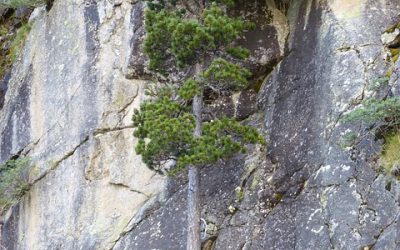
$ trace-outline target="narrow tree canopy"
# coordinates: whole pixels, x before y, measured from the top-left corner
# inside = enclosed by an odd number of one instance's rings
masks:
[[[245,151],[245,144],[265,143],[264,138],[252,127],[243,125],[239,122],[230,118],[215,119],[210,121],[202,121],[202,131],[201,136],[194,136],[196,120],[191,107],[195,95],[203,98],[205,89],[218,93],[236,91],[246,88],[251,72],[243,67],[241,61],[250,55],[249,50],[241,47],[235,46],[234,42],[254,25],[238,18],[229,17],[226,11],[227,5],[232,5],[235,1],[214,1],[207,3],[184,1],[148,1],[148,8],[145,17],[145,26],[147,34],[144,44],[144,49],[150,60],[150,69],[163,73],[167,75],[169,71],[168,65],[175,64],[179,69],[194,73],[186,75],[180,82],[153,89],[149,91],[152,97],[141,105],[140,110],[135,110],[133,120],[136,130],[134,134],[139,140],[136,150],[148,167],[157,171],[166,171],[170,174],[174,174],[190,165],[207,165],[232,156],[237,153]],[[171,161],[173,166],[171,169],[164,169]]]

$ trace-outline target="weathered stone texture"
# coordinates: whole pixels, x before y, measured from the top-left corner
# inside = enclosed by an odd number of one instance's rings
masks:
[[[396,0],[314,0],[268,1],[239,1],[240,8],[232,12],[252,17],[258,26],[240,42],[251,48],[253,53],[248,65],[255,73],[250,89],[210,104],[208,108],[217,115],[226,114],[255,126],[268,137],[268,149],[250,147],[247,153],[217,166],[202,169],[202,237],[205,249],[379,249],[397,249],[400,245],[400,186],[399,181],[379,173],[375,157],[381,148],[381,142],[367,136],[357,148],[343,149],[340,145],[341,136],[349,129],[366,129],[341,123],[340,118],[360,101],[374,94],[366,88],[370,83],[392,71],[389,82],[391,95],[400,95],[399,61],[388,63],[388,45],[382,42],[382,35],[388,27],[400,21],[400,3]],[[1,244],[9,249],[185,249],[186,179],[184,175],[167,181],[146,169],[133,149],[135,144],[130,116],[143,99],[144,80],[149,76],[146,59],[140,46],[143,40],[143,4],[130,1],[72,1],[56,1],[48,14],[40,7],[33,14],[33,28],[19,61],[14,65],[5,98],[4,107],[0,112],[0,163],[19,153],[28,154],[35,161],[35,169],[32,173],[33,189],[5,215],[1,235]]]
[[[144,81],[126,79],[123,72],[130,49],[131,30],[136,24],[130,20],[135,6],[129,1],[56,1],[48,14],[43,8],[37,8],[32,15],[32,28],[23,52],[14,65],[6,94],[4,107],[0,112],[0,163],[17,154],[28,154],[35,165],[31,173],[32,189],[14,209],[2,228],[1,244],[7,244],[7,249],[106,249],[111,247],[141,207],[161,191],[164,185],[164,178],[154,174],[142,164],[139,156],[134,153],[135,140],[132,135],[133,131],[130,119],[134,108],[139,106],[143,97]]]

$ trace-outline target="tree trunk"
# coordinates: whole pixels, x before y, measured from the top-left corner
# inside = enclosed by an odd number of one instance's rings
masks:
[[[187,250],[201,250],[200,229],[200,208],[199,185],[199,170],[197,166],[190,165],[189,168],[189,174],[188,197],[188,217],[187,215],[188,223],[187,246]]]
[[[198,166],[190,165],[189,167],[188,180],[189,178],[188,191],[188,210],[187,208],[188,215],[187,219],[188,219],[187,249],[188,250],[201,250],[200,227],[200,218],[201,214],[200,205],[200,172]],[[202,93],[195,96],[193,100],[192,109],[193,107],[193,113],[195,117],[196,123],[194,134],[195,137],[200,137],[202,133],[202,106],[203,102]]]

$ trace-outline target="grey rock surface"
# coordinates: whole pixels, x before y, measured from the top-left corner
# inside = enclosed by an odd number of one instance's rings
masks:
[[[400,182],[392,177],[381,174],[375,157],[383,145],[371,137],[366,137],[356,148],[344,149],[339,144],[345,131],[366,128],[341,124],[340,117],[357,107],[358,102],[374,94],[366,87],[392,70],[389,82],[391,95],[400,95],[399,61],[390,63],[387,55],[388,47],[380,41],[387,28],[400,21],[400,4],[398,0],[339,0],[257,1],[239,1],[240,8],[232,11],[253,18],[258,26],[240,42],[253,51],[249,65],[255,73],[250,90],[226,98],[226,102],[210,104],[211,108],[238,118],[258,128],[268,138],[268,148],[249,147],[248,152],[226,162],[202,169],[201,181],[202,213],[202,237],[204,249],[394,249],[400,248]],[[24,48],[8,79],[3,107],[0,111],[0,163],[17,154],[27,154],[35,164],[31,178],[33,187],[23,200],[3,214],[0,243],[7,249],[185,249],[186,178],[184,174],[168,180],[147,170],[133,150],[135,143],[130,117],[134,108],[144,99],[143,90],[148,76],[147,63],[140,46],[143,40],[143,4],[126,0],[83,1],[56,1],[48,14],[43,8],[34,10],[33,28]]]
[[[134,109],[139,106],[143,97],[144,80],[126,79],[123,72],[131,44],[132,28],[136,25],[131,18],[135,9],[130,1],[55,1],[49,13],[44,7],[36,9],[31,31],[24,48],[13,67],[5,97],[4,106],[0,111],[0,163],[15,155],[28,154],[34,164],[30,178],[33,186],[29,193],[23,197],[18,207],[12,208],[12,214],[4,218],[4,224],[1,230],[1,244],[8,249],[106,249],[111,247],[141,207],[163,190],[165,178],[154,174],[142,164],[139,156],[134,153],[135,141],[130,119]]]
[[[376,173],[376,166],[370,160],[376,152],[375,146],[360,148],[354,159],[349,152],[342,149],[339,144],[341,137],[348,128],[338,121],[344,112],[353,108],[352,101],[365,95],[365,86],[376,78],[385,74],[384,47],[380,40],[381,33],[397,18],[398,4],[392,1],[383,3],[355,1],[351,4],[345,1],[296,1],[288,11],[291,30],[286,49],[288,54],[279,64],[266,81],[259,96],[259,105],[265,112],[265,126],[269,139],[268,160],[258,163],[248,178],[257,184],[252,188],[247,182],[243,187],[244,196],[238,204],[233,204],[237,210],[232,216],[227,216],[223,222],[214,221],[218,231],[216,236],[210,236],[216,249],[360,249],[369,248],[376,244],[386,244],[387,250],[396,245],[396,239],[385,243],[379,238],[387,234],[397,236],[394,225],[399,212],[398,201],[385,186],[389,181],[392,188],[398,188],[398,182]],[[148,241],[147,248],[163,249],[161,243],[155,243],[159,237],[143,238],[143,231],[151,234],[158,224],[166,221],[161,214],[168,213],[168,218],[174,218],[182,212],[181,203],[175,200],[172,205],[178,210],[173,215],[168,205],[157,210],[162,219],[157,220],[153,217],[148,221],[142,222],[147,226],[145,230],[132,231],[124,237],[120,246],[124,249],[131,247],[136,249],[134,243]],[[372,15],[383,17],[372,23],[367,18]],[[172,248],[184,249],[184,243],[179,243]],[[204,217],[208,215],[207,211],[203,211]],[[175,243],[177,235],[185,235],[181,233],[174,236]],[[203,205],[209,209],[208,202]]]

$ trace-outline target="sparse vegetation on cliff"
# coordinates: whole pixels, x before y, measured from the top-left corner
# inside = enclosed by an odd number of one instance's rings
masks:
[[[0,7],[12,8],[25,7],[36,7],[42,5],[46,3],[46,0],[0,0]]]
[[[9,55],[11,61],[14,62],[16,59],[21,50],[22,50],[28,35],[31,29],[31,24],[29,23],[23,23],[23,25],[19,28],[13,41],[10,48]]]
[[[362,103],[362,107],[351,112],[343,117],[343,121],[347,122],[351,122],[362,121],[366,123],[374,124],[379,123],[375,128],[383,129],[383,127],[390,128],[396,127],[400,125],[400,97],[391,97],[383,100],[373,99],[368,99]]]
[[[375,135],[383,136],[385,142],[380,159],[381,164],[386,173],[396,176],[400,176],[400,135],[399,131],[400,125],[400,97],[390,97],[382,100],[374,99],[369,99],[363,102],[361,107],[345,115],[342,120],[349,123],[362,122],[370,127],[366,132],[359,134],[352,131],[346,134],[342,139],[342,146],[346,147],[356,145],[366,133],[371,133]]]
[[[371,134],[377,138],[384,139],[383,149],[380,156],[380,164],[386,174],[391,174],[397,177],[400,177],[400,96],[396,96],[394,90],[393,82],[391,82],[392,76],[397,70],[397,62],[399,58],[400,42],[399,28],[400,23],[395,23],[382,34],[381,38],[387,52],[386,60],[388,61],[388,68],[385,75],[376,79],[368,86],[368,90],[375,92],[373,96],[363,101],[360,107],[342,117],[342,121],[350,123],[362,122],[365,126],[363,130],[357,132],[351,131],[342,137],[342,146],[346,147],[358,145],[366,136]]]
[[[30,187],[29,180],[29,175],[30,161],[27,157],[24,157],[13,160],[10,160],[0,165],[0,210],[11,205],[24,195],[28,191]]]
[[[18,25],[16,27],[21,26],[17,29],[16,29],[13,23],[13,17],[6,21],[2,24],[0,24],[0,45],[1,49],[0,50],[0,80],[4,75],[8,69],[10,69],[12,65],[15,61],[18,55],[23,48],[24,45],[31,28],[31,24],[27,22],[27,19],[18,20]]]

